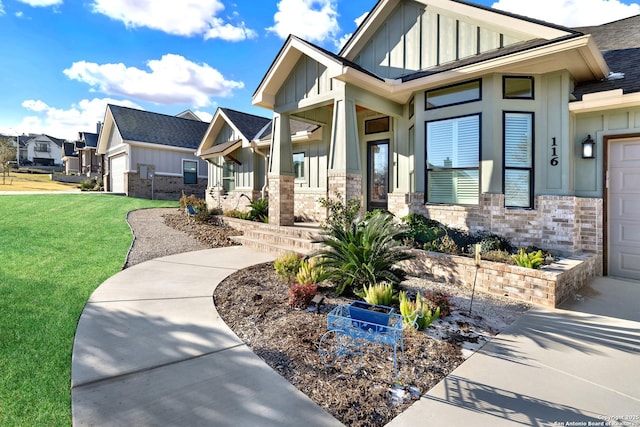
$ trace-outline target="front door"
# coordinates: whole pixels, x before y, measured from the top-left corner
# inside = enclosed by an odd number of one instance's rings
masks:
[[[609,141],[608,198],[608,275],[640,280],[640,142],[640,138]]]
[[[367,210],[380,209],[387,209],[388,205],[387,200],[387,195],[389,187],[389,139],[384,140],[374,141],[368,143],[368,170],[367,179],[368,197]]]

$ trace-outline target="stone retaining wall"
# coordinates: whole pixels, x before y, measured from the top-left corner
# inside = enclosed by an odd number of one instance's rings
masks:
[[[475,259],[419,250],[411,250],[415,258],[402,263],[408,274],[416,276],[428,276],[462,286],[472,287],[476,278],[476,290],[505,296],[518,300],[549,307],[555,307],[574,294],[597,274],[597,256],[593,254],[578,255],[563,259],[537,270],[483,260],[476,273]]]

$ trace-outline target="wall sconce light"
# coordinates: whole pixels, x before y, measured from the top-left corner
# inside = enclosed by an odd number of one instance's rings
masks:
[[[585,140],[583,140],[582,145],[582,158],[587,159],[591,159],[595,158],[595,142],[592,138],[590,134],[589,134]]]

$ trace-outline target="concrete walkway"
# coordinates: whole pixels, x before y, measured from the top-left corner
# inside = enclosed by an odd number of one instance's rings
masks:
[[[217,284],[232,272],[250,265],[271,260],[271,256],[241,246],[180,254],[145,262],[117,274],[100,286],[91,297],[79,321],[73,353],[72,372],[72,412],[74,425],[298,426],[341,426],[339,422],[296,389],[258,358],[221,320],[213,306],[212,295]],[[584,292],[584,297],[557,310],[534,308],[468,360],[389,425],[397,426],[455,425],[466,426],[565,425],[569,423],[620,419],[626,423],[608,425],[640,426],[640,283],[598,277]]]
[[[217,284],[234,271],[255,264],[272,260],[272,256],[237,246],[228,248],[204,250],[165,257],[142,263],[122,271],[106,281],[92,295],[81,316],[75,338],[72,361],[72,416],[74,425],[119,426],[179,425],[192,426],[291,426],[338,426],[342,425],[258,358],[221,320],[213,304],[212,295]]]

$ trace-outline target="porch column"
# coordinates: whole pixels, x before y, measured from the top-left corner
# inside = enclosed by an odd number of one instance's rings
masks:
[[[268,178],[269,184],[269,223],[281,226],[290,226],[294,224],[294,177],[290,123],[288,114],[282,114],[274,113],[272,137]]]
[[[362,175],[360,147],[358,132],[355,100],[346,98],[334,100],[332,133],[331,134],[328,174],[328,196],[333,197],[337,191],[345,198],[345,202],[352,199],[360,200],[362,210],[364,207],[364,199],[362,189]]]

